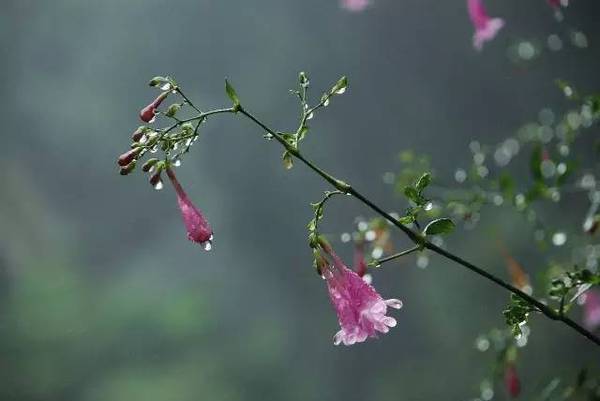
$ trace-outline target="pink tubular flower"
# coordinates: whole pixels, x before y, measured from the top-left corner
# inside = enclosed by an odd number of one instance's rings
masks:
[[[163,92],[151,103],[145,107],[140,111],[140,119],[146,123],[150,123],[154,121],[156,113],[157,113],[157,109],[167,96],[168,96],[169,92]]]
[[[600,325],[600,292],[596,290],[589,290],[584,294],[585,298],[583,305],[584,310],[584,314],[583,318],[585,327],[589,330],[593,330],[597,329]]]
[[[516,369],[513,363],[508,363],[505,369],[505,373],[504,378],[506,391],[507,391],[511,398],[516,398],[520,393],[521,389],[521,385],[519,377],[518,377]]]
[[[178,202],[187,231],[188,239],[201,245],[207,251],[212,248],[213,233],[212,230],[204,216],[195,206],[188,197],[179,183],[173,171],[167,167],[166,172],[177,194]]]
[[[468,11],[471,20],[475,28],[475,32],[473,38],[473,44],[476,50],[481,50],[484,43],[493,39],[504,25],[504,21],[499,18],[490,18],[487,14],[483,4],[483,0],[467,0]]]
[[[341,7],[349,11],[358,12],[362,11],[367,8],[367,7],[370,3],[370,0],[341,0]]]
[[[397,323],[395,319],[386,315],[387,307],[398,309],[402,308],[402,302],[397,299],[384,300],[371,285],[367,284],[361,277],[347,267],[328,245],[323,248],[327,255],[331,258],[331,262],[327,262],[321,271],[323,277],[326,281],[330,298],[338,317],[341,328],[334,336],[334,344],[351,345],[355,343],[363,342],[369,337],[376,337],[378,332],[387,333],[390,327],[394,327]]]
[[[568,0],[547,0],[547,2],[551,7],[555,9],[555,10],[560,8],[561,6],[563,7],[567,7],[569,2]]]

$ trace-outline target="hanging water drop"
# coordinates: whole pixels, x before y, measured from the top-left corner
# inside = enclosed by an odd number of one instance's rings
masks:
[[[164,91],[167,91],[171,89],[171,84],[168,82],[166,82],[160,86],[160,89]]]
[[[328,98],[323,102],[323,106],[326,107],[330,104],[330,99]]]
[[[178,158],[177,158],[173,160],[172,165],[176,167],[182,166],[181,165],[181,160]]]
[[[153,184],[153,188],[156,190],[162,190],[164,186],[164,185],[161,179],[159,179]]]
[[[314,113],[312,112],[308,114],[306,118],[308,120],[312,119],[314,117]]]
[[[342,87],[334,92],[339,95],[340,95],[345,93],[346,89],[346,87]]]

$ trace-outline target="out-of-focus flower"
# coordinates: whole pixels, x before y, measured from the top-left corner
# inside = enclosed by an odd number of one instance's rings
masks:
[[[350,11],[357,12],[362,11],[369,6],[370,2],[370,0],[341,0],[341,4],[342,8],[343,8]]]
[[[157,109],[160,105],[166,98],[170,92],[163,92],[151,103],[145,107],[140,111],[140,119],[146,123],[150,123],[154,121],[156,113],[157,113]]]
[[[583,302],[584,314],[583,319],[585,327],[589,330],[596,330],[600,325],[600,291],[596,290],[588,290],[584,295],[585,298]]]
[[[367,265],[364,254],[364,243],[355,243],[354,254],[354,269],[357,274],[362,278],[366,273],[367,269]]]
[[[476,50],[481,50],[484,43],[493,39],[504,25],[504,21],[499,18],[491,18],[486,11],[483,4],[483,0],[467,0],[467,5],[470,18],[474,26],[475,30],[473,38],[473,44]]]
[[[547,0],[547,2],[551,7],[555,9],[559,9],[562,5],[562,7],[567,7],[569,3],[569,1],[567,0]]]
[[[358,274],[348,268],[343,262],[333,251],[329,245],[322,244],[322,248],[327,256],[322,259],[323,266],[320,267],[321,274],[326,281],[330,298],[338,317],[341,328],[334,336],[334,344],[350,345],[364,341],[369,337],[377,337],[377,332],[386,333],[397,324],[395,319],[386,315],[388,307],[399,309],[403,303],[397,299],[384,300],[371,285],[367,284]]]
[[[509,362],[505,368],[504,381],[506,390],[510,397],[515,398],[520,394],[521,388],[521,384],[514,364]]]
[[[528,276],[521,265],[512,257],[504,247],[501,247],[501,250],[506,262],[506,266],[511,279],[511,283],[516,287],[525,292],[531,295],[532,289]]]
[[[213,232],[208,222],[200,210],[196,208],[194,204],[190,200],[178,181],[172,169],[168,168],[165,170],[177,194],[178,202],[187,231],[188,239],[201,245],[206,250],[212,249]]]

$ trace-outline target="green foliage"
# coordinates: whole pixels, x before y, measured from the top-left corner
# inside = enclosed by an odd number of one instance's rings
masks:
[[[441,218],[432,221],[426,226],[423,232],[426,235],[434,235],[445,234],[449,233],[453,231],[455,227],[453,221],[447,218]]]
[[[225,87],[226,93],[229,98],[232,102],[234,110],[236,110],[240,108],[240,101],[238,96],[235,90],[228,80],[226,78],[225,83]]]
[[[503,312],[506,323],[511,329],[514,336],[522,335],[522,326],[526,324],[530,313],[536,309],[524,299],[512,293],[509,304]]]

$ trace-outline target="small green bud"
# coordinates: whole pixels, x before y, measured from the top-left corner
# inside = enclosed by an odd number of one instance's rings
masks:
[[[299,75],[299,83],[303,88],[307,88],[309,86],[310,82],[308,77],[306,73],[304,72],[300,72]]]
[[[166,116],[169,117],[174,117],[176,114],[181,108],[181,104],[176,103],[170,105],[165,113]]]
[[[337,83],[332,87],[331,92],[339,95],[343,94],[346,91],[348,84],[347,78],[344,76],[339,79]]]
[[[193,132],[194,130],[194,126],[190,123],[189,122],[187,123],[182,124],[181,129],[184,133],[188,134]]]
[[[155,158],[150,158],[152,159],[148,159],[142,166],[142,171],[147,172],[149,172],[153,166],[155,166],[159,159]]]

